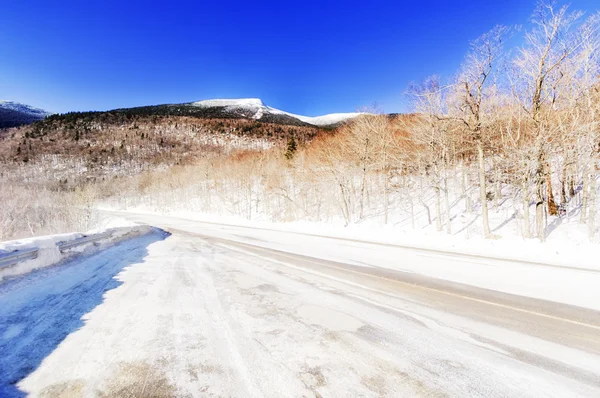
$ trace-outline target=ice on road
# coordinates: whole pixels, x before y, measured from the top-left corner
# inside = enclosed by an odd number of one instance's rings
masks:
[[[28,276],[0,286],[1,388],[15,396],[68,397],[88,396],[109,397],[135,396],[186,397],[225,396],[241,397],[454,396],[485,397],[549,397],[600,396],[600,333],[596,319],[568,319],[560,314],[553,317],[495,302],[493,297],[474,300],[421,281],[407,282],[385,271],[370,268],[365,274],[358,265],[311,258],[309,249],[303,256],[204,235],[199,227],[181,229],[166,227],[173,235],[139,238],[78,262]]]

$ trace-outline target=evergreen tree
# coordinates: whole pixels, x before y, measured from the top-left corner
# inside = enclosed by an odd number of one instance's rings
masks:
[[[284,155],[286,159],[291,160],[293,157],[297,149],[297,144],[295,139],[294,136],[291,136],[288,141],[286,151]]]

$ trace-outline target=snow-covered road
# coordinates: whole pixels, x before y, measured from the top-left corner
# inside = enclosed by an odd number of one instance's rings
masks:
[[[528,297],[503,289],[492,290],[478,283],[457,283],[459,276],[431,278],[437,263],[499,268],[495,262],[414,252],[406,249],[313,236],[217,225],[164,217],[136,215],[131,217],[168,230],[170,237],[158,234],[137,238],[80,261],[35,273],[0,285],[0,396],[18,396],[185,397],[189,396],[280,397],[416,396],[545,397],[600,396],[600,315],[592,305],[582,308],[565,299],[560,303],[539,299],[546,294],[544,289]],[[577,276],[581,271],[550,267],[548,271],[594,281],[595,273]],[[421,261],[428,272],[409,271]],[[520,276],[515,274],[513,284],[518,285]]]

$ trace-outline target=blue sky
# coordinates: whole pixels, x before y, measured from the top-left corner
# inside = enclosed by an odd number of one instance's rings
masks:
[[[458,68],[471,40],[498,24],[526,24],[536,1],[520,0],[457,0],[352,2],[342,1],[182,1],[68,1],[4,1],[0,14],[0,98],[18,101],[56,112],[76,110],[101,110],[143,105],[186,102],[211,98],[259,97],[269,105],[295,113],[310,115],[351,111],[376,102],[387,112],[404,111],[403,93],[409,83],[432,74],[450,75]],[[571,8],[590,12],[600,8],[598,0],[571,0]]]

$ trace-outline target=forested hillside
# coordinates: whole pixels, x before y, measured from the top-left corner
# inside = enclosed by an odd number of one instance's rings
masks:
[[[58,178],[69,178],[78,183],[84,178],[110,177],[135,174],[142,170],[149,170],[155,167],[189,164],[199,159],[231,154],[236,151],[260,151],[285,144],[292,136],[298,143],[305,143],[328,131],[312,126],[302,126],[274,124],[248,119],[212,119],[178,116],[142,115],[117,112],[88,112],[51,116],[30,126],[5,131],[0,146],[0,160],[6,167],[28,169],[33,165],[46,171],[44,178],[52,179],[54,168],[47,165],[66,163],[74,165]]]

